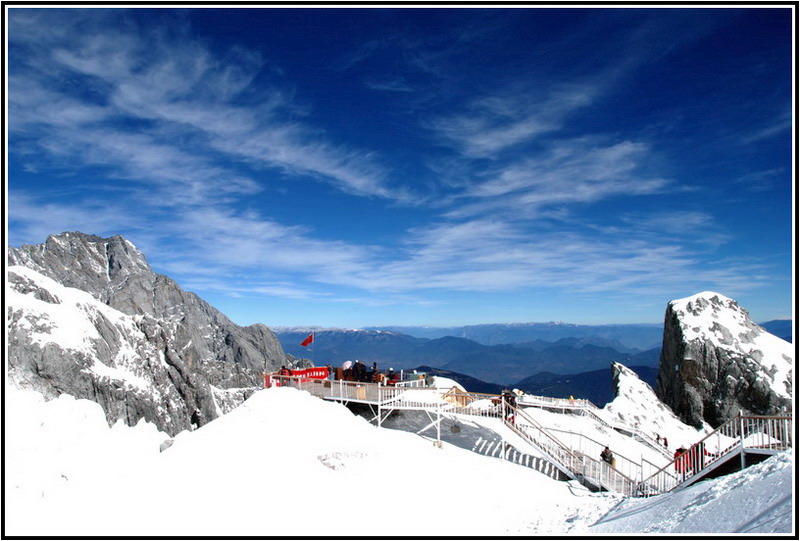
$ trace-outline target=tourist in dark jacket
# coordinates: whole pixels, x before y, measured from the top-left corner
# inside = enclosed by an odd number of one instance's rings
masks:
[[[608,446],[607,445],[601,453],[600,456],[602,460],[610,465],[613,465],[614,459],[613,454],[610,450]]]

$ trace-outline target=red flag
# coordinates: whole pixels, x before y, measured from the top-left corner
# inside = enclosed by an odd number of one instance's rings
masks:
[[[308,346],[309,344],[313,343],[314,339],[314,333],[312,332],[307,338],[302,341],[300,345],[304,347]]]

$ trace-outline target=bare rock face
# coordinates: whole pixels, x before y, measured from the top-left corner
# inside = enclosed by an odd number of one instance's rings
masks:
[[[110,422],[120,418],[133,425],[143,417],[171,435],[204,424],[238,405],[261,384],[263,371],[272,371],[289,361],[273,333],[261,324],[241,328],[193,293],[185,292],[171,278],[154,273],[135,246],[120,236],[105,238],[77,233],[50,236],[44,244],[9,249],[8,362],[10,379],[19,386],[38,390],[50,398],[63,393],[100,402]]]
[[[741,410],[746,413],[768,415],[786,412],[791,409],[793,356],[791,344],[770,334],[750,320],[748,313],[734,301],[718,293],[704,292],[692,297],[671,301],[666,310],[663,341],[656,392],[660,400],[669,405],[684,422],[699,428],[704,420],[715,427],[734,417]]]

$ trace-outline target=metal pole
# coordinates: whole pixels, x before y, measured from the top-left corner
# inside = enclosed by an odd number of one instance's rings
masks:
[[[437,442],[441,447],[441,403],[440,401],[437,405]]]
[[[740,469],[745,469],[746,465],[745,457],[744,444],[744,422],[743,413],[741,409],[739,414],[740,426]]]
[[[380,428],[382,424],[382,409],[381,405],[382,401],[382,391],[380,381],[379,381],[377,385],[378,397],[378,427]]]
[[[505,449],[506,445],[505,444],[505,440],[504,435],[505,431],[501,432],[501,450],[500,459],[504,461]],[[501,411],[502,417],[502,421],[505,425],[506,419],[506,404],[505,399],[501,396],[501,404],[502,406]]]

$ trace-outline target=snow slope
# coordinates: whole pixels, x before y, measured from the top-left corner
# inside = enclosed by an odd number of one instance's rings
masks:
[[[701,482],[679,492],[669,493],[645,500],[639,499],[626,500],[588,529],[591,534],[610,533],[731,533],[742,534],[791,532],[793,523],[793,460],[790,452],[784,452],[766,461],[744,470],[719,479]]]
[[[636,502],[611,494],[592,494],[578,484],[554,481],[536,471],[445,444],[441,449],[416,434],[376,428],[344,408],[290,388],[260,390],[237,409],[192,432],[182,432],[163,453],[158,451],[167,436],[144,422],[132,428],[119,424],[109,428],[98,404],[65,396],[47,403],[36,393],[6,386],[5,531],[7,535],[135,536],[316,535],[490,536],[659,531],[713,531],[790,532],[792,486],[784,478],[792,463],[790,454],[771,459],[765,465],[738,475],[749,475],[746,481],[723,479],[701,484],[687,500],[679,493]],[[743,490],[754,504],[736,509],[735,516],[718,511]],[[696,507],[682,515],[673,511],[686,503]]]
[[[654,390],[631,370],[617,362],[619,382],[617,396],[599,412],[600,416],[611,423],[623,424],[641,431],[651,438],[667,438],[670,454],[680,447],[687,448],[713,430],[709,425],[705,424],[702,431],[682,422],[671,410],[658,399]]]

